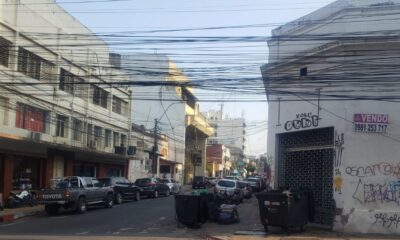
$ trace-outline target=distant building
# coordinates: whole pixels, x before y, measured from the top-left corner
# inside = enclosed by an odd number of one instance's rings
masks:
[[[176,64],[165,55],[157,54],[144,54],[122,55],[120,60],[114,60],[118,67],[120,63],[121,69],[128,72],[131,80],[134,83],[131,89],[133,97],[132,104],[132,121],[138,125],[143,125],[145,129],[155,129],[156,125],[159,133],[167,138],[168,142],[167,155],[162,154],[159,147],[156,153],[157,157],[154,157],[154,153],[149,153],[149,161],[147,167],[150,175],[161,176],[170,176],[180,181],[189,182],[193,175],[204,175],[206,166],[205,159],[206,154],[205,143],[205,139],[212,134],[213,130],[199,111],[199,106],[192,87],[188,78]]]
[[[213,144],[215,145],[211,145],[207,146],[206,158],[207,162],[207,168],[208,176],[213,177],[221,177],[230,175],[232,169],[231,168],[232,165],[230,160],[231,156],[229,148],[225,147],[224,145],[218,144]]]
[[[209,123],[214,129],[214,135],[210,136],[207,143],[208,145],[219,144],[224,145],[230,149],[231,156],[231,160],[236,162],[239,161],[243,161],[244,157],[244,152],[245,148],[246,140],[245,136],[246,132],[245,130],[246,126],[244,118],[231,118],[223,116],[223,109],[219,110],[211,110],[203,114],[206,116]]]

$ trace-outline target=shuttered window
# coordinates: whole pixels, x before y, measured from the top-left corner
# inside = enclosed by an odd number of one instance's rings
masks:
[[[115,96],[113,96],[112,107],[112,111],[114,112],[125,116],[127,111],[127,102],[126,102],[119,98]]]
[[[44,111],[38,108],[19,103],[17,104],[16,115],[16,127],[38,132],[45,132],[46,126],[46,120],[47,112]]]
[[[95,85],[92,85],[92,96],[93,104],[98,105],[102,107],[107,108],[108,104],[107,105],[108,97],[108,92]]]
[[[8,67],[10,54],[11,43],[3,38],[0,37],[0,65],[2,65]]]
[[[20,47],[18,53],[18,71],[25,74],[26,75],[39,80],[51,81],[53,78],[53,74],[54,64],[53,64],[34,54],[29,51],[25,50],[24,48]]]
[[[59,89],[81,98],[84,98],[85,96],[86,89],[84,85],[84,80],[73,74],[63,69],[61,69],[60,76],[59,85]]]

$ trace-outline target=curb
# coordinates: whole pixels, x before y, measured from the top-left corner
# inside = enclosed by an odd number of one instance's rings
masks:
[[[25,212],[15,213],[5,214],[0,216],[0,224],[4,224],[13,222],[15,220],[25,217],[37,215],[44,212],[42,211],[44,210],[35,210],[33,211],[29,211]]]

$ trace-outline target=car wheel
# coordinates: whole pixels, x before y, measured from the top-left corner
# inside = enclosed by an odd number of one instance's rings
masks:
[[[167,189],[165,195],[166,197],[170,196],[170,191],[171,190]]]
[[[112,208],[114,203],[114,200],[112,194],[108,194],[106,197],[105,202],[105,207],[108,208]]]
[[[52,204],[50,205],[45,205],[45,210],[48,215],[57,215],[59,210],[59,206],[57,205]]]
[[[157,190],[155,190],[153,194],[154,199],[155,198],[158,198],[159,196],[159,194]]]
[[[76,212],[81,214],[85,212],[86,212],[87,208],[87,203],[85,198],[84,197],[80,197],[77,202],[76,211]]]
[[[115,196],[115,203],[118,204],[122,204],[123,201],[121,193],[116,193]]]
[[[140,193],[138,190],[135,195],[135,201],[139,201],[140,199]]]

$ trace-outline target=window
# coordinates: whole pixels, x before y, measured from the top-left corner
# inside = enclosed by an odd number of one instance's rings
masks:
[[[0,124],[3,125],[7,125],[8,123],[8,99],[0,97]]]
[[[81,143],[82,139],[82,128],[83,126],[82,121],[78,120],[79,119],[74,119],[72,124],[73,138],[74,141],[80,141]]]
[[[25,129],[37,132],[45,132],[46,130],[46,121],[48,114],[48,113],[38,108],[19,103],[17,103],[16,116],[16,127]]]
[[[308,74],[308,68],[306,67],[302,68],[300,70],[300,76],[307,76]]]
[[[97,86],[93,85],[92,86],[92,90],[93,96],[92,101],[93,99],[93,104],[98,105],[102,107],[107,108],[108,104],[107,105],[108,96],[108,92],[104,90]]]
[[[11,43],[3,38],[0,37],[0,65],[2,65],[8,67],[9,62],[9,58],[10,54]]]
[[[113,135],[113,145],[115,146],[119,146],[119,134],[116,132],[114,132]]]
[[[95,126],[94,129],[94,138],[96,146],[99,147],[102,145],[102,133],[103,129],[101,127],[97,126]]]
[[[107,129],[105,131],[105,147],[110,147],[111,143],[111,130]]]
[[[120,142],[121,146],[126,146],[126,135],[122,134],[121,134],[121,144]]]
[[[112,111],[119,114],[124,115],[126,115],[127,103],[121,99],[115,96],[113,96],[112,107]]]
[[[56,133],[56,136],[61,137],[67,137],[68,135],[68,117],[61,115],[57,115]]]
[[[67,71],[63,69],[61,69],[59,83],[59,89],[69,93],[75,96],[83,98],[84,96],[84,80]]]
[[[53,72],[54,65],[40,57],[28,51],[21,47],[19,48],[18,57],[18,71],[25,74],[26,75],[39,80],[48,80],[48,81],[52,80]]]

